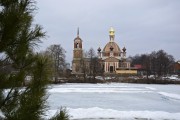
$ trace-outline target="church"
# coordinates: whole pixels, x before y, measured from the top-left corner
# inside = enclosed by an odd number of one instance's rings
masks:
[[[123,49],[120,49],[119,45],[115,42],[115,30],[111,27],[109,31],[109,40],[102,50],[101,50],[100,46],[97,50],[98,56],[98,58],[101,63],[103,67],[103,72],[106,73],[117,73],[118,70],[122,70],[129,69],[130,67],[130,62],[127,62],[126,59],[126,49],[124,46]],[[81,59],[84,58],[83,53],[83,47],[82,40],[79,35],[79,30],[78,28],[77,36],[74,40],[73,60],[72,63],[72,73],[75,74],[80,74],[82,73],[81,66]],[[89,65],[89,61],[87,57],[86,59],[87,61],[87,65]]]

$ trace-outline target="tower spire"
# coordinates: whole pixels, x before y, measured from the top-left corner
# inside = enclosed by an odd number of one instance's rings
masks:
[[[79,28],[78,26],[77,32],[77,36],[79,36]]]

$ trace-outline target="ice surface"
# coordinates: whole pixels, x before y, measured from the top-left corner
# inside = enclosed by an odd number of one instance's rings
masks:
[[[67,107],[68,113],[72,116],[71,118],[75,120],[81,120],[79,119],[87,120],[91,119],[95,120],[99,120],[101,119],[105,120],[109,119],[122,120],[133,120],[137,118],[143,118],[157,120],[169,119],[180,120],[180,85],[166,85],[132,84],[128,84],[114,83],[112,84],[74,84],[52,85],[48,90],[50,95],[48,100],[51,110],[47,114],[51,116],[62,106]]]
[[[144,87],[151,90],[158,90],[156,88],[150,87]]]
[[[149,89],[131,88],[123,87],[113,88],[109,89],[109,87],[105,88],[99,87],[101,88],[75,88],[71,87],[73,88],[53,88],[50,90],[48,91],[53,93],[57,92],[58,93],[74,93],[72,92],[81,93],[141,93],[152,92],[150,91],[149,90]]]

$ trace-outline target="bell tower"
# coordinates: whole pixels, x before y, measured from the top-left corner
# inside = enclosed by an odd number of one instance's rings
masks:
[[[74,40],[74,46],[73,55],[73,59],[81,59],[82,57],[82,51],[83,53],[82,48],[82,41],[80,37],[79,36],[79,27],[77,31],[77,36]]]
[[[80,72],[80,66],[81,64],[80,63],[83,56],[82,41],[82,40],[79,36],[79,27],[77,31],[77,36],[74,40],[74,45],[73,56],[72,67],[72,71],[73,73],[77,73]]]

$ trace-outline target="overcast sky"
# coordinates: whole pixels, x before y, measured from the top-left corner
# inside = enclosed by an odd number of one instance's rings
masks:
[[[175,60],[180,60],[180,0],[37,0],[37,5],[38,9],[35,18],[35,23],[42,25],[48,36],[46,40],[44,40],[42,44],[40,44],[39,50],[45,50],[49,45],[56,44],[61,44],[66,51],[66,56],[67,61],[71,63],[73,54],[73,41],[77,34],[77,29],[79,26],[80,32],[80,36],[83,41],[83,46],[84,50],[89,50],[92,46],[95,50],[99,47],[103,48],[108,41],[109,43],[109,35],[108,31],[111,26],[115,29],[115,42],[119,45],[121,49],[125,46],[127,49],[127,56],[133,56],[137,54],[148,53],[162,49],[168,53],[174,56]]]

